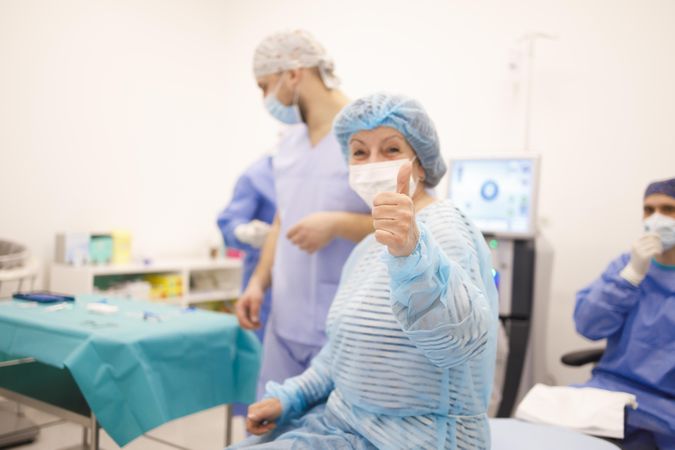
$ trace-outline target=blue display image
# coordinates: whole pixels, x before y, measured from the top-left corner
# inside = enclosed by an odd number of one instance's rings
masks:
[[[499,187],[495,181],[491,180],[486,180],[481,188],[481,197],[487,201],[491,201],[497,198],[499,191]]]
[[[501,232],[530,233],[534,179],[534,161],[530,159],[486,159],[484,160],[453,160],[450,182],[450,197],[457,206],[474,221],[481,231],[496,233]]]

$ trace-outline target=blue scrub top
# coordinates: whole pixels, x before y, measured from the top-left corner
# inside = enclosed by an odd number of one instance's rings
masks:
[[[274,186],[274,178],[272,162],[272,156],[265,156],[247,168],[237,181],[231,201],[225,209],[219,214],[217,222],[224,239],[225,245],[242,250],[246,253],[244,268],[244,285],[246,285],[259,259],[260,250],[238,240],[234,234],[234,229],[239,225],[248,223],[253,220],[260,220],[272,224],[276,211],[276,198]]]
[[[289,229],[310,214],[323,211],[343,211],[368,214],[369,208],[348,185],[348,167],[336,138],[331,132],[312,148],[306,124],[290,126],[279,143],[278,151],[274,160],[274,174],[281,228],[276,250],[273,272],[273,311],[270,319],[276,333],[281,337],[290,341],[319,346],[325,342],[325,325],[327,313],[336,292],[342,267],[356,243],[338,238],[319,251],[311,255],[291,243],[286,237]]]
[[[672,267],[659,265],[654,260],[645,278],[637,288],[618,275],[629,262],[629,254],[624,254],[612,262],[600,278],[578,293],[574,317],[578,333],[592,340],[607,339],[607,347],[601,360],[593,371],[593,377],[586,385],[610,390],[627,392],[635,394],[639,405],[637,410],[628,412],[628,425],[658,433],[675,436],[675,271]]]
[[[232,199],[226,208],[219,214],[217,222],[220,229],[226,246],[243,250],[245,254],[243,269],[242,287],[244,290],[258,263],[260,255],[260,250],[238,240],[233,231],[238,225],[247,223],[253,220],[259,220],[272,224],[276,211],[276,198],[274,186],[273,157],[268,155],[257,161],[245,170],[236,183]],[[261,312],[261,321],[265,324],[271,306],[270,291],[268,290],[266,294]],[[262,342],[264,335],[264,324],[256,333]]]

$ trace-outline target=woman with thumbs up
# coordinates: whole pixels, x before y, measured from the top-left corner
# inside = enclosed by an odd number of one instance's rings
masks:
[[[333,127],[349,165],[351,186],[371,207],[375,232],[356,246],[344,268],[339,288],[327,318],[327,343],[305,372],[280,384],[268,383],[264,400],[250,406],[247,427],[255,435],[235,448],[472,449],[490,449],[487,411],[494,370],[497,322],[497,295],[491,273],[490,255],[480,231],[449,200],[436,200],[427,189],[436,186],[446,170],[433,123],[419,103],[401,95],[375,94],[350,103],[337,117]]]

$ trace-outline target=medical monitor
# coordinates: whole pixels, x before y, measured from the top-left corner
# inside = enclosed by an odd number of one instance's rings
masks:
[[[536,228],[539,161],[539,156],[519,156],[480,158],[458,158],[450,160],[449,171],[448,196],[477,226],[483,234],[495,236],[517,238],[530,238],[535,236]]]

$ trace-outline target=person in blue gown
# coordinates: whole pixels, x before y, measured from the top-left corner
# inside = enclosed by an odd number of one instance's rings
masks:
[[[276,211],[276,199],[274,186],[273,159],[271,155],[267,155],[248,167],[236,182],[231,201],[218,216],[217,223],[226,246],[241,250],[245,253],[243,267],[242,286],[246,287],[259,261],[261,248],[271,227]],[[267,320],[271,306],[270,290],[266,290],[260,313],[261,326],[255,332],[262,343]]]
[[[244,254],[242,281],[242,286],[246,287],[259,261],[261,249],[271,228],[271,224],[276,213],[276,201],[272,163],[272,156],[267,155],[254,163],[245,170],[236,182],[231,201],[218,216],[217,223],[226,246],[242,250]],[[263,343],[267,322],[271,307],[271,290],[267,289],[264,295],[260,310],[260,326],[254,331],[259,340]],[[242,404],[233,404],[233,414],[239,416],[246,416],[247,406]]]
[[[256,435],[232,448],[271,449],[453,449],[478,450],[491,448],[487,412],[494,376],[498,315],[497,292],[492,276],[490,251],[478,228],[449,200],[437,200],[430,192],[446,171],[435,127],[423,107],[416,101],[405,96],[379,93],[352,102],[337,117],[333,128],[349,166],[349,184],[370,207],[375,231],[358,244],[346,263],[326,322],[327,342],[304,372],[281,383],[268,382],[264,400],[250,406],[246,429]]]
[[[631,251],[620,256],[610,263],[604,273],[587,287],[578,292],[574,317],[577,331],[588,339],[594,340],[607,339],[606,350],[585,386],[631,393],[637,396],[637,410],[627,410],[627,425],[624,449],[656,448],[675,450],[675,178],[650,184],[644,195],[643,208],[644,233],[633,243]]]

